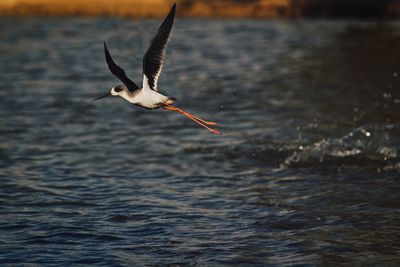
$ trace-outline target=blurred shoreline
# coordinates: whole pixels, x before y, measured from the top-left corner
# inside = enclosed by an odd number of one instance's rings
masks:
[[[104,0],[71,0],[67,1],[57,0],[1,0],[0,5],[0,15],[5,16],[112,16],[138,18],[149,17],[163,17],[175,1],[178,5],[178,16],[196,18],[284,18],[319,17],[345,17],[368,18],[398,18],[400,14],[400,0],[319,0],[174,0],[116,0],[112,1]]]

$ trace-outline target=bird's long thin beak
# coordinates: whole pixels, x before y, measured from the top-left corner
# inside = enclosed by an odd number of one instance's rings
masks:
[[[104,95],[99,97],[92,100],[93,101],[100,100],[98,99],[104,98],[111,95],[111,93],[108,93]]]

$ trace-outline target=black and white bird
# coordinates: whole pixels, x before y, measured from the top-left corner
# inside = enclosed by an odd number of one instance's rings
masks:
[[[138,106],[148,109],[154,109],[161,108],[178,112],[184,115],[215,134],[222,135],[219,131],[210,128],[209,126],[216,126],[218,123],[206,121],[185,111],[172,105],[177,100],[173,97],[164,95],[158,91],[157,85],[158,79],[162,70],[165,57],[165,52],[175,15],[176,4],[174,4],[169,13],[160,26],[157,33],[153,38],[150,45],[144,55],[143,60],[143,84],[142,89],[126,76],[125,71],[114,62],[108,50],[106,43],[104,41],[104,48],[106,61],[111,73],[124,83],[113,87],[107,94],[92,100],[94,101],[109,96],[119,96],[123,98],[127,101]]]

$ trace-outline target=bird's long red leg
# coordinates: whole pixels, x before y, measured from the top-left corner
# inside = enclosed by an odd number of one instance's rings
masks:
[[[169,104],[162,104],[172,109],[169,110],[171,110],[173,109],[180,113],[188,115],[193,118],[200,122],[202,122],[204,124],[212,126],[217,126],[218,124],[219,123],[215,122],[206,121],[196,116],[181,109],[177,107],[173,106]]]
[[[164,104],[162,107],[165,109],[175,111],[187,117],[195,122],[208,130],[213,133],[218,135],[222,135],[219,131],[212,129],[205,124],[213,125],[217,125],[217,123],[213,122],[208,122],[201,119],[187,112],[186,112],[179,108],[172,106],[168,104]]]
[[[197,117],[193,116],[193,115],[178,108],[170,106],[171,107],[164,107],[165,109],[175,111],[187,117],[195,122],[208,130],[213,133],[218,135],[222,135],[219,131],[212,129],[197,119]]]

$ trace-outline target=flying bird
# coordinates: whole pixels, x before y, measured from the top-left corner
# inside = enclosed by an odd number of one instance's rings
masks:
[[[175,15],[176,4],[174,4],[153,38],[143,58],[143,83],[142,88],[135,84],[131,79],[127,77],[124,69],[117,65],[112,58],[107,47],[106,42],[104,42],[104,48],[106,61],[111,73],[117,77],[123,84],[112,87],[110,91],[106,94],[97,98],[93,99],[93,101],[101,99],[108,96],[119,96],[133,104],[148,109],[155,109],[162,108],[168,110],[175,111],[183,115],[217,135],[222,133],[210,127],[219,125],[215,122],[206,121],[177,107],[172,105],[177,99],[163,94],[158,91],[157,83],[164,64],[166,47],[168,42]]]

